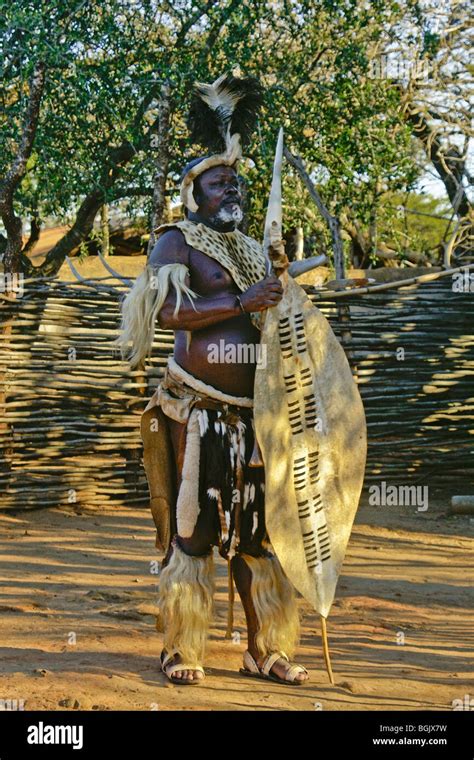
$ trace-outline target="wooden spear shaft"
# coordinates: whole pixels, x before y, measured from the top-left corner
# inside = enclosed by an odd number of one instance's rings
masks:
[[[331,685],[334,685],[334,680],[331,663],[329,649],[327,633],[326,618],[321,615],[320,619],[321,623],[321,630],[323,651],[325,660],[326,667],[328,675]]]

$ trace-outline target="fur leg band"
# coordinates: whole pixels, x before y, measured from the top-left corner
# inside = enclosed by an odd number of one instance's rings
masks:
[[[212,619],[214,584],[213,557],[212,553],[203,557],[195,557],[185,554],[174,540],[172,555],[167,565],[161,570],[159,589],[159,606],[164,629],[164,647],[167,651],[178,650],[184,661],[194,666],[201,664],[204,657],[208,631]]]
[[[256,558],[246,554],[241,554],[251,571],[252,575],[250,591],[253,604],[259,624],[259,628],[256,638],[256,644],[259,652],[264,655],[278,651],[284,652],[291,658],[299,642],[300,630],[300,623],[298,609],[294,590],[284,573],[276,556]]]

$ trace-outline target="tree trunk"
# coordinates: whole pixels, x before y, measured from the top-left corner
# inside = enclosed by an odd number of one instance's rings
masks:
[[[104,203],[101,208],[101,251],[103,256],[106,257],[110,254],[110,239],[109,220],[108,205]]]
[[[170,124],[171,102],[171,88],[169,82],[165,82],[162,87],[158,112],[158,132],[154,146],[156,149],[156,168],[154,178],[153,207],[151,221],[151,231],[148,246],[148,254],[149,256],[156,242],[154,231],[163,221],[166,207],[166,185],[169,162],[169,144]]]
[[[4,255],[4,273],[17,273],[21,271],[22,227],[22,220],[14,214],[14,200],[15,194],[22,180],[26,173],[27,163],[32,151],[39,119],[41,101],[45,83],[45,64],[39,60],[35,65],[29,86],[29,97],[18,151],[9,170],[0,183],[0,213],[7,235],[7,243]]]
[[[4,272],[9,274],[20,273],[21,269],[22,231],[22,224],[21,219],[14,214],[13,209],[6,211],[2,214],[3,223],[7,231],[7,243],[3,260]]]

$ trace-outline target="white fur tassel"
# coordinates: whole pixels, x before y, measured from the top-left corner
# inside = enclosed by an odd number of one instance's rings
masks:
[[[170,284],[174,287],[176,294],[176,305],[174,311],[174,317],[178,314],[185,295],[189,298],[195,310],[193,299],[199,296],[187,286],[186,281],[189,271],[186,265],[177,263],[155,267],[148,265],[137,279],[122,303],[121,335],[114,344],[121,349],[124,359],[127,355],[133,367],[150,355],[154,338],[156,320],[169,292]]]

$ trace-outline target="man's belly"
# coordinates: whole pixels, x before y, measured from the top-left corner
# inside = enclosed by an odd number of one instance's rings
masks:
[[[243,315],[198,331],[193,331],[189,352],[186,351],[186,334],[182,331],[176,331],[174,358],[181,367],[204,382],[232,395],[253,397],[254,376],[256,364],[260,359],[260,333],[253,325],[248,317]]]

